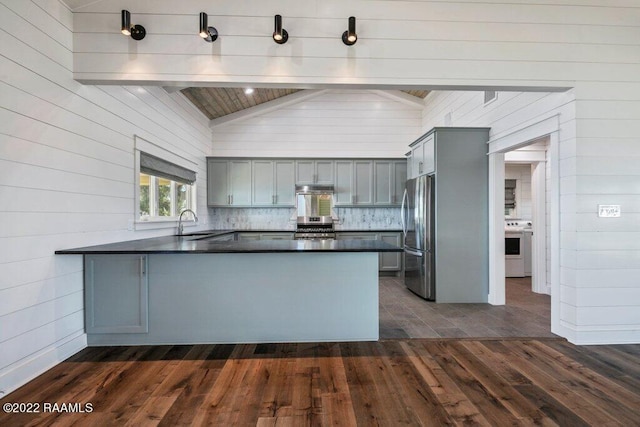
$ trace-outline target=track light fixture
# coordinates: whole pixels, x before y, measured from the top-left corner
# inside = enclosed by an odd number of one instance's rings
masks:
[[[132,26],[131,21],[130,12],[127,10],[122,10],[121,15],[121,31],[123,35],[129,36],[138,41],[143,39],[146,35],[146,31],[144,27],[140,25],[136,25]]]
[[[357,40],[356,27],[356,18],[352,16],[348,18],[348,30],[342,34],[342,40],[345,45],[350,46],[355,44]]]
[[[201,11],[199,21],[199,34],[205,41],[209,42],[213,42],[218,38],[218,34],[217,29],[211,26],[208,26],[208,15]]]
[[[275,22],[273,36],[274,41],[279,44],[283,44],[287,42],[288,38],[288,32],[282,28],[282,19],[281,15],[275,15]]]

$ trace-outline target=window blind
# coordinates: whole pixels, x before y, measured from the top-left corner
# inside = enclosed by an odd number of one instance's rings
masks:
[[[192,185],[196,180],[196,174],[195,172],[144,152],[140,152],[140,171],[144,173],[186,184]]]

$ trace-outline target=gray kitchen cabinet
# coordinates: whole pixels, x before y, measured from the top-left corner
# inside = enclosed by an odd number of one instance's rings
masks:
[[[291,233],[275,232],[272,232],[268,233],[261,233],[260,236],[260,240],[293,240],[294,236],[294,233],[290,232]]]
[[[373,204],[373,160],[335,160],[335,169],[334,200],[336,206],[369,205]]]
[[[320,185],[332,185],[334,182],[334,160],[305,160],[296,160],[296,184],[305,185],[311,185],[315,184]]]
[[[402,247],[402,233],[394,231],[382,232],[366,232],[368,231],[356,232],[345,231],[341,232],[336,232],[336,240],[381,240],[398,247]],[[402,270],[402,253],[381,252],[379,255],[379,271],[397,272]]]
[[[274,163],[274,175],[275,179],[274,188],[274,205],[281,206],[295,206],[295,162],[292,160],[276,160]]]
[[[294,206],[295,191],[294,172],[294,160],[267,160],[261,159],[252,161],[252,206]]]
[[[250,160],[241,159],[227,160],[209,158],[207,161],[207,202],[208,206],[251,206],[251,176],[252,172]]]
[[[225,206],[229,205],[229,167],[228,161],[209,158],[207,161],[207,204],[210,206]]]
[[[261,236],[260,233],[254,232],[236,232],[236,240],[239,241],[253,241],[260,240]]]
[[[212,237],[205,239],[208,241],[234,241],[235,239],[234,233],[229,233],[223,235]]]
[[[118,255],[111,254],[107,255],[84,255],[85,305],[85,326],[87,334],[130,333],[148,333],[148,255]]]
[[[374,169],[373,173],[374,179],[374,205],[401,205],[405,184],[407,177],[407,161],[401,160],[376,160],[374,163]]]
[[[353,160],[335,160],[335,172],[334,195],[334,202],[336,206],[343,205],[351,205],[353,200],[353,193],[352,189],[353,185]]]
[[[336,239],[339,240],[378,240],[378,233],[374,232],[336,232]]]
[[[435,172],[435,143],[434,134],[427,137],[416,141],[410,145],[411,150],[411,154],[409,158],[411,163],[410,169],[411,173],[411,178]]]
[[[379,271],[398,271],[402,270],[402,253],[386,252],[381,252],[379,255]],[[378,239],[398,247],[403,247],[402,238],[402,233],[398,232],[381,232]]]
[[[355,160],[353,163],[354,170],[353,177],[353,192],[352,196],[354,205],[373,205],[373,161],[369,160]]]
[[[392,165],[393,166],[392,173],[393,182],[392,183],[392,205],[401,205],[407,178],[407,168],[408,166],[406,160],[401,160],[399,161],[394,161]]]
[[[270,160],[252,160],[252,206],[272,205],[274,202],[274,188],[275,184],[274,167],[274,162]]]

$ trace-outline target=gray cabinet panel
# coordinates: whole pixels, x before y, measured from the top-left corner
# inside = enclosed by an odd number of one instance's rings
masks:
[[[229,169],[227,160],[207,159],[207,204],[210,206],[227,206],[229,203],[229,193],[228,189],[229,185],[228,180]]]
[[[333,184],[334,172],[334,160],[317,160],[315,169],[316,177],[315,183],[322,185],[329,185]]]
[[[229,172],[230,195],[231,197],[230,204],[234,206],[251,206],[251,160],[231,160],[229,163],[230,173]]]
[[[335,173],[334,196],[335,205],[348,205],[352,204],[353,198],[353,192],[352,188],[353,182],[353,161],[347,160],[337,160],[335,163]]]
[[[86,332],[90,334],[121,333],[148,333],[148,259],[146,255],[85,255],[85,308]]]
[[[386,252],[381,252],[379,255],[379,271],[398,271],[402,270],[402,253]],[[398,247],[402,247],[402,233],[390,232],[388,233],[380,233],[379,236],[380,240]]]
[[[402,199],[407,178],[407,166],[408,166],[406,161],[393,161],[392,190],[392,198],[391,202],[395,205],[399,205],[402,203]]]
[[[369,160],[365,161],[354,161],[354,204],[365,205],[373,205],[373,162]]]
[[[274,187],[275,191],[274,200],[274,204],[280,206],[294,206],[295,202],[295,181],[294,160],[275,160],[275,169],[274,173],[275,179]]]
[[[274,162],[269,160],[253,160],[252,163],[253,168],[252,179],[252,205],[272,205],[274,202]]]
[[[374,192],[374,205],[390,205],[392,202],[394,188],[392,188],[392,176],[393,162],[385,160],[383,161],[374,161],[374,175],[375,179]]]
[[[330,185],[334,183],[334,160],[296,160],[296,183],[304,185],[316,184],[323,185]]]
[[[296,172],[296,183],[304,185],[311,184],[315,184],[315,161],[311,160],[298,160],[295,162]]]

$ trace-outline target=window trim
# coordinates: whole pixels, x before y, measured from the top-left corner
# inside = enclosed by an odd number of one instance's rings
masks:
[[[179,220],[179,216],[163,217],[153,217],[148,220],[140,220],[140,175],[141,171],[140,163],[141,151],[175,164],[186,169],[195,169],[196,163],[175,154],[139,136],[134,135],[134,198],[133,202],[134,206],[134,216],[128,225],[128,229],[133,231],[144,230],[175,228]],[[197,213],[197,175],[195,180],[191,186],[190,203],[190,208]],[[186,215],[183,223],[185,227],[193,227],[199,225],[190,217],[186,219]]]

